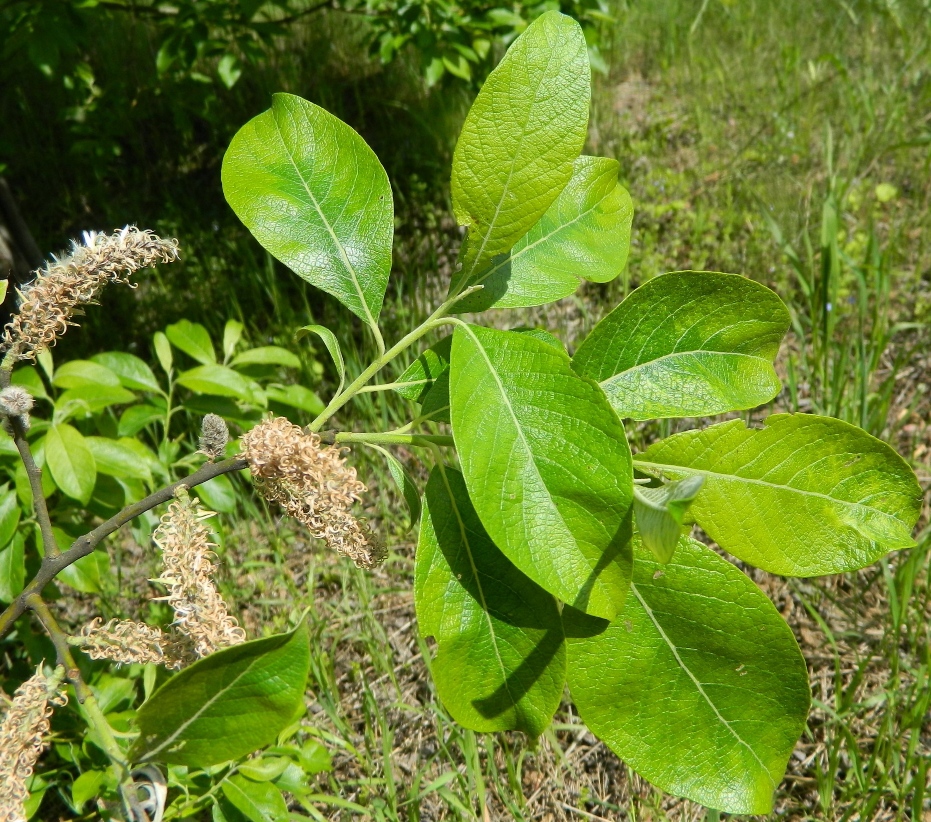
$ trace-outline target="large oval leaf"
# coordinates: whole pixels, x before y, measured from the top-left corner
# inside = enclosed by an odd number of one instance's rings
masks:
[[[293,719],[302,702],[309,668],[309,640],[306,626],[303,622],[294,631],[249,642],[218,651],[186,668],[165,683],[142,706],[137,715],[140,735],[129,755],[134,762],[156,761],[202,768],[244,756],[271,742]]]
[[[454,333],[451,358],[450,393],[452,429],[469,493],[480,518],[494,542],[517,567],[551,593],[585,612],[611,619],[622,605],[630,579],[629,535],[632,494],[631,458],[623,427],[598,386],[572,372],[567,353],[529,334],[506,332],[473,326],[459,326]]]
[[[569,657],[569,684],[572,697],[586,725],[639,774],[663,790],[730,813],[763,814],[772,810],[772,794],[784,774],[789,755],[805,725],[809,704],[807,668],[792,633],[771,602],[744,574],[698,541],[682,539],[670,564],[658,564],[649,552],[637,545],[633,585],[623,612],[609,625],[568,608],[564,610]]]
[[[415,602],[421,635],[435,637],[439,648],[431,667],[441,701],[456,721],[475,731],[520,730],[535,739],[547,728],[560,701],[565,681],[566,663],[561,619],[555,599],[522,573],[497,548],[486,533],[470,501],[461,473],[453,469],[438,467],[433,470],[425,490],[424,509],[415,567]]]
[[[654,278],[633,292],[592,330],[573,357],[574,369],[600,383],[620,416],[639,419],[710,415],[751,408],[772,400],[782,386],[771,364],[789,324],[789,314],[779,297],[766,287],[739,276],[707,272],[675,272]]]
[[[457,311],[475,311],[495,306],[500,308],[540,305],[560,299],[574,293],[583,279],[595,282],[607,282],[617,277],[624,268],[629,250],[633,205],[629,194],[618,182],[618,162],[607,158],[583,156],[576,159],[571,179],[544,215],[513,247],[510,252],[494,259],[472,282],[483,284],[483,289],[457,304]]]
[[[468,114],[455,149],[452,171],[452,200],[457,221],[469,228],[460,270],[451,288],[457,294],[495,256],[507,252],[543,215],[572,176],[573,162],[580,154],[586,135],[590,94],[590,72],[585,40],[578,22],[552,10],[538,17],[514,43],[496,69],[489,75]]]
[[[59,488],[68,496],[85,504],[89,502],[96,480],[97,469],[94,456],[82,434],[69,424],[50,425],[45,438],[45,460],[52,477]]]
[[[839,573],[865,567],[891,550],[914,546],[911,533],[920,512],[921,489],[909,465],[889,446],[856,427],[832,418],[799,414],[770,415],[761,430],[749,429],[738,419],[700,430],[685,432],[660,441],[636,457],[635,466],[647,473],[678,479],[700,473],[706,479],[690,509],[690,516],[723,548],[748,563],[776,574],[811,576]]]
[[[223,194],[237,215],[266,249],[306,280],[334,296],[371,326],[377,323],[392,262],[393,202],[388,176],[372,150],[354,130],[324,109],[292,94],[274,94],[272,108],[248,122],[233,139],[222,163]]]

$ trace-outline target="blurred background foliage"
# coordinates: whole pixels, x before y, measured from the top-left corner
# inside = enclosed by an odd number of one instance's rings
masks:
[[[365,334],[353,317],[272,260],[238,223],[221,196],[219,164],[232,134],[282,90],[299,94],[337,114],[362,134],[387,168],[396,199],[395,267],[383,315],[387,339],[394,339],[444,291],[460,236],[449,212],[448,179],[452,148],[472,96],[511,38],[535,15],[555,4],[372,0],[368,2],[0,0],[0,172],[41,254],[59,250],[85,229],[110,230],[130,222],[180,240],[183,261],[139,276],[139,289],[111,289],[54,351],[56,368],[118,349],[138,355],[158,376],[160,388],[76,421],[87,436],[112,437],[130,408],[159,406],[173,379],[157,360],[157,332],[191,319],[230,365],[246,351],[278,344],[298,353],[301,364],[239,362],[274,405],[293,381],[325,401],[337,377],[324,352],[293,341],[296,329],[314,321],[337,332],[351,373],[368,361]],[[834,414],[894,443],[928,486],[931,467],[931,0],[570,0],[559,7],[583,20],[596,69],[588,152],[616,157],[637,209],[629,265],[616,283],[584,286],[577,295],[541,310],[493,314],[495,324],[543,326],[573,344],[631,288],[663,271],[688,268],[740,272],[774,288],[791,308],[793,325],[777,363],[787,387],[770,409]],[[308,604],[315,645],[307,734],[333,754],[303,809],[314,818],[440,819],[553,818],[713,819],[700,808],[660,796],[628,772],[582,727],[569,704],[536,748],[513,735],[479,737],[454,726],[437,702],[424,667],[425,647],[416,633],[409,583],[413,554],[403,505],[380,456],[357,448],[351,457],[371,490],[368,512],[394,548],[388,563],[373,576],[348,567],[258,507],[238,479],[224,505],[247,516],[220,521],[226,589],[252,636],[278,628]],[[931,665],[928,512],[916,548],[845,578],[788,581],[756,575],[796,632],[811,667],[816,709],[777,799],[779,819],[931,819]],[[223,400],[234,420],[261,412],[243,396],[202,394],[180,384],[174,423],[153,422],[137,433],[169,473],[185,468],[200,411]],[[143,530],[114,549],[127,569],[102,581],[107,615],[130,613],[147,590],[148,557]],[[361,395],[340,426],[383,429],[406,421],[401,400],[381,392]],[[85,765],[67,728],[48,766],[59,809],[80,807],[69,781]],[[635,448],[671,431],[667,422],[629,426]],[[64,621],[80,625],[99,605],[77,598]],[[228,321],[241,330],[240,350],[226,355]],[[202,363],[182,347],[176,378]],[[38,368],[55,408],[55,374]],[[134,704],[134,684],[118,707]]]

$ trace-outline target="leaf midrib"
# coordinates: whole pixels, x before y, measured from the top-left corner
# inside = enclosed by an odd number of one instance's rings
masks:
[[[730,723],[720,712],[717,707],[705,691],[702,685],[679,655],[677,647],[667,635],[650,607],[640,593],[635,583],[631,581],[631,589],[663,640],[669,648],[677,663],[690,679],[715,715],[740,744],[746,748],[761,767],[775,790],[776,784],[768,768],[750,744],[740,736]]]
[[[622,378],[648,368],[664,361],[689,355],[711,354],[723,357],[728,357],[759,361],[765,365],[772,367],[770,361],[764,357],[736,352],[724,352],[705,349],[690,349],[692,350],[677,351],[640,363],[617,373],[599,383],[603,389],[620,382]]]
[[[350,277],[366,316],[366,321],[371,327],[376,327],[376,322],[370,310],[356,272],[342,244],[311,190],[285,141],[278,122],[278,114],[274,113],[274,118],[276,129],[283,148],[297,176],[304,188],[313,206],[336,246],[341,260],[344,266],[349,273]]]

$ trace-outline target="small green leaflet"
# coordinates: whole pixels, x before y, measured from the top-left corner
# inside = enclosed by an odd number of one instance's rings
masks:
[[[443,704],[460,725],[478,731],[520,730],[536,739],[548,726],[563,694],[566,667],[562,624],[555,599],[518,570],[491,541],[472,506],[461,473],[438,465],[431,473],[424,496],[424,510],[415,568],[415,602],[421,635],[436,637],[438,648],[431,669]]]
[[[782,386],[771,364],[789,324],[789,313],[778,296],[763,286],[740,276],[707,272],[676,272],[656,277],[634,291],[593,329],[572,358],[575,371],[599,382],[620,416],[639,420],[670,417],[705,416],[756,407],[774,398]]]
[[[338,388],[336,392],[337,396],[342,392],[345,382],[345,365],[338,340],[331,330],[321,325],[312,324],[300,328],[295,334],[295,341],[309,334],[314,334],[320,337],[331,356],[339,378]]]
[[[578,22],[553,10],[542,14],[515,40],[496,69],[488,76],[467,116],[454,152],[451,186],[454,211],[459,224],[469,227],[461,256],[461,267],[451,285],[451,294],[460,293],[493,258],[508,251],[541,218],[571,178],[575,159],[579,156],[586,137],[590,95],[590,72],[584,36]]]
[[[733,814],[769,814],[774,790],[784,774],[788,758],[805,726],[810,700],[806,665],[792,632],[770,601],[743,573],[700,543],[683,537],[670,564],[661,565],[635,540],[634,582],[622,613],[610,625],[566,607],[563,612],[569,652],[569,684],[572,697],[586,725],[634,770],[660,789]]]
[[[629,249],[633,207],[630,195],[617,181],[618,161],[605,158],[583,156],[576,159],[571,179],[544,215],[507,253],[500,255],[472,279],[472,284],[482,284],[484,289],[458,302],[456,312],[477,311],[494,306],[500,308],[541,305],[570,295],[576,291],[581,281],[607,282],[619,275],[625,265]]]
[[[407,399],[417,402],[422,403],[438,377],[448,369],[452,339],[452,335],[448,335],[435,344],[424,350],[410,366],[395,381],[394,390],[399,394]]]
[[[409,528],[413,528],[421,516],[421,503],[420,494],[415,483],[401,462],[385,448],[372,444],[371,447],[380,452],[386,459],[391,476],[403,496],[408,509],[409,519]]]
[[[332,114],[306,100],[291,94],[274,94],[271,109],[252,119],[235,135],[223,159],[222,174],[223,193],[237,215],[267,250],[307,281],[333,295],[370,326],[376,327],[392,263],[393,201],[387,174],[372,150],[355,131]]]
[[[634,485],[634,510],[636,523],[642,542],[660,562],[667,563],[671,559],[682,533],[685,514],[698,493],[704,481],[703,475],[695,474],[680,481],[666,484],[656,487]]]
[[[772,573],[804,577],[847,572],[868,566],[891,550],[914,546],[911,533],[920,513],[922,490],[907,463],[891,447],[858,428],[833,418],[801,414],[770,415],[762,429],[748,429],[740,419],[702,429],[684,432],[656,443],[635,458],[637,470],[675,480],[701,473],[705,484],[691,507],[690,515],[718,545],[742,560]]]
[[[307,625],[303,621],[294,631],[248,642],[218,651],[186,668],[165,683],[139,709],[136,720],[141,734],[129,754],[133,762],[156,761],[202,768],[242,757],[274,741],[278,733],[290,724],[302,703],[310,661]]]
[[[623,427],[597,385],[575,374],[565,351],[528,333],[511,332],[461,325],[454,331],[450,376],[451,417],[453,434],[470,497],[487,532],[504,554],[524,573],[558,598],[594,615],[612,619],[625,599],[630,578],[629,541],[633,482],[629,449]]]

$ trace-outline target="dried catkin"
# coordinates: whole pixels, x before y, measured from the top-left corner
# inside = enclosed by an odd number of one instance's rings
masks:
[[[360,498],[366,487],[356,478],[355,468],[347,467],[338,447],[322,447],[319,437],[314,433],[305,434],[302,429],[285,418],[279,417],[262,422],[241,438],[241,457],[247,460],[257,489],[266,499],[278,503],[293,517],[308,527],[314,537],[325,540],[330,547],[351,558],[359,567],[373,568],[383,561],[387,553],[385,547],[370,530],[367,523],[356,519],[350,512],[352,504]]]
[[[199,451],[207,456],[212,460],[217,458],[223,454],[229,439],[229,433],[227,425],[223,418],[213,413],[207,413],[202,420],[201,433],[199,441]]]
[[[47,678],[40,670],[17,689],[11,702],[0,723],[0,819],[4,822],[25,822],[24,802],[28,795],[26,786],[33,773],[37,759],[45,747],[45,739],[50,727],[49,719],[55,707],[64,705],[68,700],[60,688],[63,677],[63,669],[59,668],[53,676]]]
[[[34,360],[37,353],[54,345],[59,337],[64,334],[79,305],[92,303],[107,282],[119,282],[130,285],[129,276],[137,270],[162,262],[178,260],[178,241],[162,239],[152,233],[127,226],[111,235],[85,231],[83,245],[74,243],[70,254],[59,259],[55,258],[39,271],[34,282],[19,291],[19,309],[5,328],[0,342],[9,361]]]
[[[245,634],[235,618],[229,615],[227,606],[218,591],[213,579],[215,571],[213,545],[209,540],[209,530],[203,522],[215,513],[204,510],[196,498],[192,498],[182,486],[176,494],[176,500],[170,504],[153,536],[153,540],[161,550],[164,568],[159,579],[154,581],[166,585],[170,591],[165,599],[175,612],[174,626],[192,641],[194,654],[201,659],[219,648],[234,645],[245,641]]]
[[[175,631],[163,632],[160,628],[129,620],[111,620],[105,624],[99,617],[83,628],[80,635],[70,641],[93,659],[106,659],[122,664],[140,664],[155,663],[175,671],[196,660],[190,639]]]

